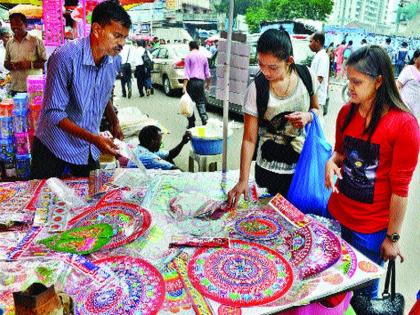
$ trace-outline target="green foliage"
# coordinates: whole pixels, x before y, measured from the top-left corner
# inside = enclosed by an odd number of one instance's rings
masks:
[[[246,10],[246,20],[251,31],[251,32],[255,32],[259,30],[259,26],[262,21],[273,21],[285,19],[291,19],[302,18],[316,20],[325,20],[326,16],[331,13],[333,6],[333,0],[262,0],[253,2],[253,5]]]

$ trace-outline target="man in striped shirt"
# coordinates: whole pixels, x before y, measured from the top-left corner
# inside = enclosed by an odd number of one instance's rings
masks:
[[[121,64],[121,59],[118,55],[122,50],[131,25],[130,17],[120,5],[112,1],[106,1],[97,5],[93,11],[91,32],[89,37],[66,43],[55,51],[48,60],[47,80],[44,98],[44,103],[32,149],[31,178],[38,178],[61,177],[65,169],[69,168],[73,176],[86,177],[92,169],[98,168],[99,152],[116,155],[116,148],[111,139],[99,135],[99,126],[104,110],[111,127],[114,137],[122,138],[121,130],[110,100],[116,76]]]

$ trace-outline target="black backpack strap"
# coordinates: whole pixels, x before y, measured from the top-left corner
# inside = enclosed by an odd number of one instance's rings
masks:
[[[295,64],[297,73],[302,80],[308,92],[310,97],[312,97],[314,94],[313,88],[312,77],[310,72],[307,66],[303,65]]]

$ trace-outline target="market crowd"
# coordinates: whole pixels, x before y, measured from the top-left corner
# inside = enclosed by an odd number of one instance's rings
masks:
[[[270,29],[264,32],[258,40],[257,51],[260,71],[247,90],[244,108],[244,130],[241,152],[240,179],[228,195],[228,204],[234,208],[242,195],[247,198],[251,164],[255,158],[255,178],[258,185],[267,188],[270,193],[287,195],[291,184],[300,155],[307,140],[305,126],[316,122],[323,115],[328,99],[328,88],[331,66],[338,75],[348,78],[350,101],[341,108],[336,121],[336,138],[332,156],[325,164],[325,189],[333,190],[328,204],[328,216],[335,218],[341,225],[344,239],[376,263],[381,264],[385,261],[399,257],[403,260],[403,252],[399,245],[409,192],[409,185],[418,160],[420,142],[419,125],[415,115],[420,113],[420,51],[418,47],[409,56],[407,47],[411,44],[403,42],[397,53],[382,45],[371,45],[366,41],[356,50],[351,40],[342,42],[337,48],[332,45],[325,48],[325,34],[316,32],[311,36],[310,49],[316,53],[310,68],[296,64],[290,37],[286,31]],[[131,24],[130,17],[121,6],[109,0],[97,5],[93,11],[90,36],[65,43],[54,51],[47,61],[43,42],[27,33],[25,17],[21,14],[10,15],[12,35],[9,39],[5,30],[0,34],[5,45],[4,67],[11,75],[11,93],[26,91],[26,75],[41,71],[47,62],[47,79],[42,112],[32,148],[31,178],[37,179],[62,176],[65,169],[70,169],[72,176],[87,176],[91,170],[98,168],[100,154],[118,155],[118,148],[111,138],[98,133],[101,120],[104,112],[113,137],[122,139],[123,135],[112,104],[113,87],[117,76],[121,79],[123,97],[132,97],[132,75],[134,71],[140,96],[154,94],[150,74],[152,62],[148,47],[166,44],[161,40],[150,44],[140,40],[135,45],[125,46]],[[200,54],[196,43],[190,42],[190,53],[186,59],[184,88],[196,102],[202,125],[207,123],[204,94],[210,78],[207,60]],[[138,152],[158,154],[161,142],[161,130],[150,127],[140,132]],[[159,158],[172,161],[189,139],[187,133],[180,144],[167,154],[159,154]],[[355,293],[375,297],[378,291],[378,281],[374,281],[371,285]],[[188,120],[188,127],[195,127],[195,116]],[[171,165],[161,162],[162,168],[172,169]],[[399,77],[395,81],[395,69]]]

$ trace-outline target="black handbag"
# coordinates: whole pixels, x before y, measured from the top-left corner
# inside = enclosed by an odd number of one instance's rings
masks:
[[[356,314],[361,315],[404,315],[405,302],[404,297],[401,293],[395,293],[395,276],[395,260],[389,260],[388,267],[385,282],[384,290],[382,294],[382,298],[371,298],[366,296],[360,295],[353,297],[351,304]],[[388,291],[391,284],[391,293]]]

